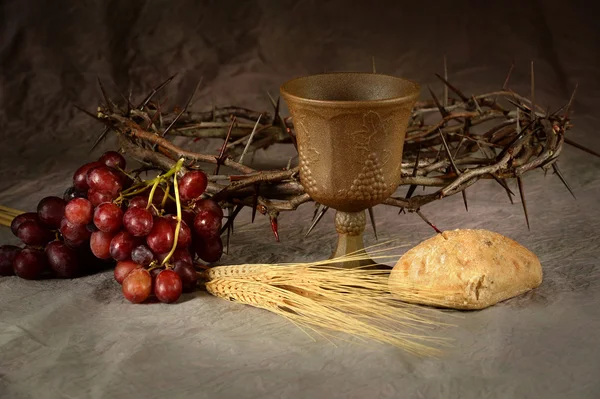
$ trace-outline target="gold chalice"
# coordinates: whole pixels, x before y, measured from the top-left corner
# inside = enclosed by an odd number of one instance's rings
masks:
[[[402,156],[406,131],[412,109],[419,95],[420,89],[419,85],[409,80],[381,74],[349,72],[321,74],[297,78],[282,84],[280,91],[288,106],[295,128],[299,155],[300,181],[307,193],[318,203],[336,209],[335,224],[338,235],[338,242],[331,259],[364,250],[363,234],[366,222],[365,210],[377,205],[394,193],[400,181]],[[340,263],[344,267],[354,267],[375,263],[365,260]]]

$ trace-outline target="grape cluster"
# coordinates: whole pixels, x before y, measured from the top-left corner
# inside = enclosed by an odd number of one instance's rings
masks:
[[[8,245],[0,246],[0,275],[16,275],[24,279],[59,278],[73,278],[96,272],[110,266],[114,266],[114,278],[122,287],[124,297],[134,303],[144,302],[153,296],[161,302],[169,303],[177,301],[183,292],[193,291],[197,287],[198,275],[196,269],[199,260],[209,263],[217,262],[222,257],[223,245],[220,235],[224,213],[218,203],[204,196],[208,184],[207,177],[201,170],[188,171],[176,182],[176,170],[148,181],[135,181],[125,172],[126,160],[119,152],[107,151],[96,161],[85,164],[74,173],[72,186],[67,189],[62,198],[55,196],[44,197],[39,203],[36,212],[27,212],[14,218],[11,225],[12,233],[22,241],[23,247]]]

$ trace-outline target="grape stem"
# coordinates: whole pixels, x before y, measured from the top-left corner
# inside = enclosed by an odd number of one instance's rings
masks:
[[[177,213],[177,222],[174,237],[174,241],[171,250],[166,257],[162,261],[161,265],[166,265],[168,261],[172,256],[176,249],[178,241],[179,233],[181,226],[182,217],[181,204],[177,180],[177,173],[182,166],[185,158],[181,158],[177,163],[172,170],[174,170],[173,177],[173,186],[174,190]]]

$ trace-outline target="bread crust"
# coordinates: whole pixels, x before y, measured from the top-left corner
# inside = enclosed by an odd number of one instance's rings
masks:
[[[480,229],[458,229],[451,231],[447,231],[427,239],[405,253],[399,260],[390,274],[389,287],[394,296],[408,302],[458,309],[483,309],[499,302],[522,294],[541,285],[543,275],[541,263],[535,254],[514,240],[492,231]]]

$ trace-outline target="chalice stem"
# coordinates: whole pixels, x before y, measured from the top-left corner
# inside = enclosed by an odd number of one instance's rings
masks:
[[[348,212],[336,211],[335,222],[336,229],[338,233],[338,239],[336,247],[330,259],[332,259],[351,254],[356,255],[367,255],[365,248],[364,249],[363,233],[365,229],[366,221],[365,211],[355,212]],[[351,268],[372,265],[376,263],[368,257],[367,259],[345,261],[335,264],[345,268]]]

